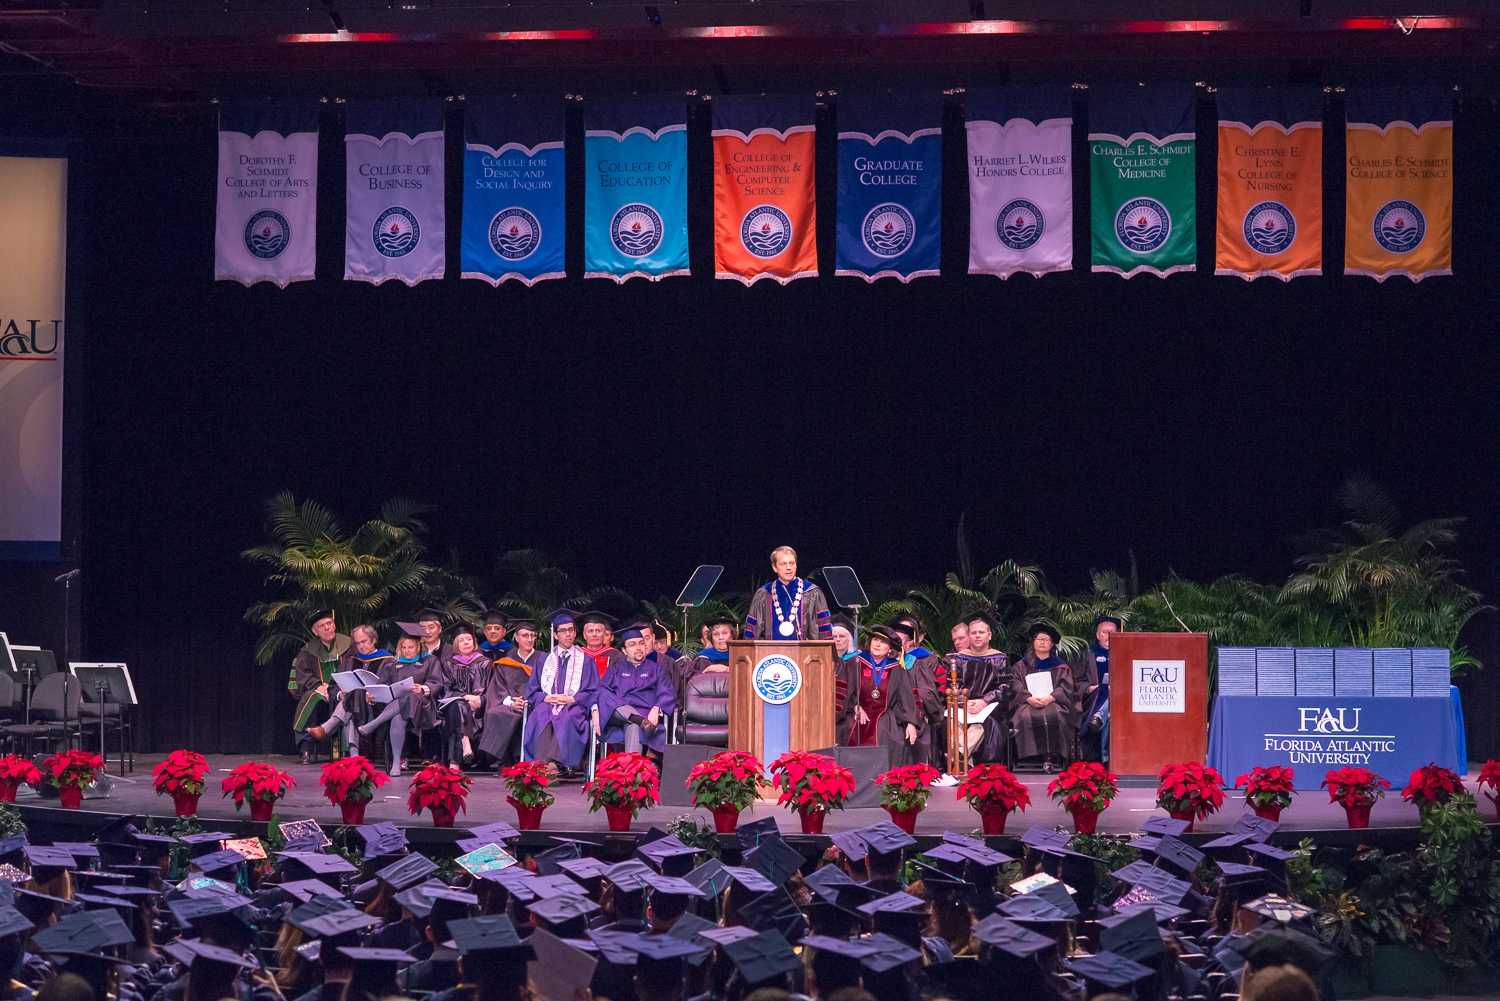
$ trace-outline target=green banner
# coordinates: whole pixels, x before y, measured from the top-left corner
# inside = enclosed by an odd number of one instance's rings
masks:
[[[1102,133],[1090,133],[1092,271],[1116,273],[1128,278],[1144,272],[1162,277],[1175,272],[1195,270],[1196,261],[1195,159],[1196,141],[1192,134],[1159,137],[1137,134],[1127,137]]]

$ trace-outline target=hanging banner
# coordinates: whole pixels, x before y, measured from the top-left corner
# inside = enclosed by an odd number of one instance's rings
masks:
[[[970,209],[969,274],[991,274],[1004,278],[1021,271],[1035,275],[1072,269],[1072,105],[1070,91],[1056,87],[971,89],[966,98],[966,127]]]
[[[588,101],[585,106],[585,278],[609,278],[621,283],[637,276],[653,280],[690,273],[687,222],[687,158],[686,107],[681,98],[647,98],[616,101]]]
[[[215,237],[215,279],[237,281],[247,285],[266,280],[284,289],[289,283],[314,279],[316,240],[318,113],[315,106],[279,106],[225,102],[219,110],[217,198]]]
[[[839,98],[836,275],[861,277],[868,281],[891,276],[905,283],[913,278],[939,275],[941,243],[942,97],[897,97],[890,95],[853,95]]]
[[[1372,277],[1379,281],[1398,274],[1417,282],[1428,276],[1452,274],[1453,179],[1452,93],[1439,88],[1351,89],[1346,96],[1346,178],[1345,273]]]
[[[48,561],[61,559],[63,414],[68,160],[61,156],[0,156],[0,217],[6,220],[6,240],[0,244],[0,466],[5,472],[0,497],[0,560]]]
[[[496,284],[514,279],[530,286],[541,280],[565,277],[565,178],[563,110],[560,101],[512,98],[469,98],[464,102],[465,132],[464,175],[460,249],[461,276]]]
[[[1144,273],[1164,277],[1176,272],[1196,270],[1196,251],[1194,90],[1190,87],[1145,88],[1089,92],[1092,271],[1115,273],[1127,278]]]
[[[378,101],[349,101],[346,107],[346,208],[345,279],[379,284],[394,278],[410,285],[445,275],[444,161],[443,104],[436,99],[393,99]]]
[[[724,96],[713,101],[715,273],[717,278],[738,280],[748,285],[766,277],[783,284],[797,278],[817,276],[814,101],[811,97],[752,97]]]
[[[1266,275],[1288,281],[1297,276],[1322,274],[1322,94],[1313,89],[1275,90],[1263,88],[1223,88],[1218,91],[1218,197],[1216,221],[1216,275],[1234,275],[1250,280]]]

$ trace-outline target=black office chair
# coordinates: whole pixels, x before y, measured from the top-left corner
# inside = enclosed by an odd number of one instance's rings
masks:
[[[680,718],[677,729],[677,743],[728,747],[728,719],[729,713],[728,672],[704,672],[692,676],[684,683],[682,704],[679,711]]]
[[[40,740],[48,751],[58,742],[67,747],[77,746],[80,729],[79,713],[81,701],[81,687],[77,679],[64,672],[58,672],[41,678],[32,694],[30,710],[30,723],[12,724],[0,727],[0,736],[13,746],[20,741],[26,741],[26,755],[32,755],[34,741]]]

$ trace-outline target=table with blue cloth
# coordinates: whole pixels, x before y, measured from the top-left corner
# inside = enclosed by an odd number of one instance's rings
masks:
[[[1466,766],[1460,755],[1461,714],[1452,698],[1417,697],[1395,698],[1300,696],[1221,695],[1214,703],[1210,727],[1208,763],[1232,783],[1237,776],[1259,766],[1281,765],[1294,768],[1296,789],[1317,789],[1329,770],[1346,767],[1368,767],[1400,788],[1414,769],[1433,762],[1463,773]]]

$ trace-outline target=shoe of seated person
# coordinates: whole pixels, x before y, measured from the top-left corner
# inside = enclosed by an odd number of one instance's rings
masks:
[[[324,740],[327,734],[325,729],[320,725],[314,725],[307,728],[306,732],[309,737],[316,741],[320,741]]]

